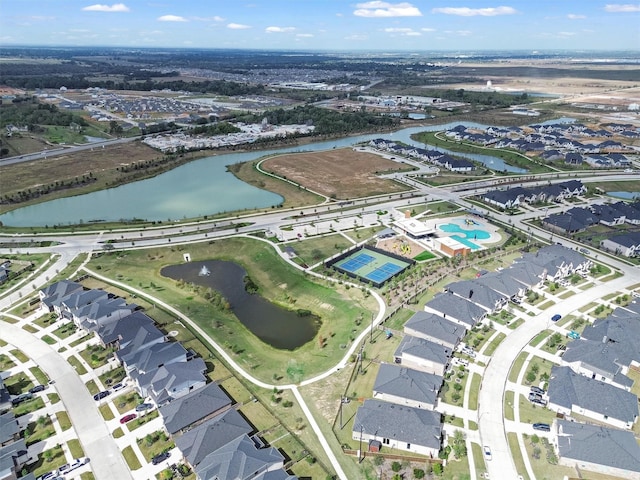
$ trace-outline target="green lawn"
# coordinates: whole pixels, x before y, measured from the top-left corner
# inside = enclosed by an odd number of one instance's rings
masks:
[[[115,418],[109,404],[104,404],[99,406],[99,410],[105,420],[110,420],[114,418]]]
[[[100,390],[100,389],[97,385],[96,380],[92,379],[85,384],[90,394],[93,395],[97,394]]]
[[[75,458],[79,458],[85,456],[84,451],[78,439],[71,439],[67,444],[69,448],[72,457]]]
[[[15,362],[12,361],[8,356],[4,354],[0,354],[0,371],[5,371],[10,369],[16,366]]]
[[[49,380],[48,378],[40,368],[36,366],[37,367],[30,367],[29,369],[32,374],[35,378],[38,383],[42,385],[47,385]]]
[[[52,333],[61,340],[67,338],[76,332],[77,326],[72,322],[67,322],[56,329]]]
[[[39,330],[31,325],[27,324],[25,324],[22,328],[28,332],[34,334],[32,333],[37,333]]]
[[[16,348],[17,349],[14,349],[10,350],[11,355],[13,355],[19,362],[24,363],[28,361],[29,359],[22,351]]]
[[[143,400],[138,393],[134,392],[130,392],[118,396],[114,398],[113,402],[117,409],[120,414],[123,414],[129,410],[135,408],[138,404],[143,403]]]
[[[468,409],[473,410],[477,410],[478,406],[478,394],[480,386],[481,380],[481,376],[477,373],[473,373],[472,380],[470,385],[469,400]]]
[[[160,430],[146,435],[144,438],[137,439],[137,443],[145,459],[150,462],[153,457],[157,455],[173,448],[174,444],[169,437],[164,431]]]
[[[232,260],[240,264],[258,287],[261,295],[273,302],[290,309],[305,309],[319,315],[321,323],[319,333],[326,341],[323,348],[315,341],[311,341],[292,352],[273,348],[265,344],[252,334],[230,312],[217,309],[187,286],[161,276],[157,272],[164,266],[183,262],[182,250],[170,247],[101,255],[90,262],[89,267],[104,275],[110,276],[162,298],[186,314],[197,323],[217,342],[228,349],[239,364],[253,375],[265,381],[272,381],[274,375],[283,377],[285,382],[299,381],[334,365],[353,335],[367,326],[365,321],[359,328],[354,323],[362,313],[366,318],[378,309],[373,299],[358,289],[347,289],[333,282],[316,281],[282,261],[270,245],[250,238],[234,238],[190,245],[189,250],[193,261],[212,259]]]
[[[36,463],[30,466],[35,476],[39,476],[51,471],[55,470],[67,463],[66,457],[62,448],[60,445],[56,445],[56,446],[43,452],[39,455]]]
[[[514,384],[517,380],[518,376],[526,359],[528,356],[528,352],[520,352],[513,364],[509,373],[508,380]],[[533,345],[533,342],[529,343]],[[540,342],[538,341],[536,344]]]
[[[491,342],[484,350],[482,353],[485,355],[491,356],[499,345],[506,337],[507,336],[503,333],[499,333]]]
[[[29,423],[24,431],[25,443],[27,447],[52,436],[56,434],[50,417],[46,416],[41,416],[34,422]]]
[[[131,446],[127,446],[122,450],[122,454],[129,467],[130,470],[134,471],[141,468],[141,464],[136,454]]]
[[[106,364],[109,358],[112,354],[114,350],[112,347],[105,348],[99,345],[91,345],[86,348],[80,352],[81,357],[83,358],[88,365],[95,369],[102,366]]]
[[[527,423],[535,423],[539,422],[551,424],[556,417],[556,413],[544,407],[532,404],[524,395],[520,394],[518,397],[519,406],[520,422]]]
[[[505,392],[504,403],[504,413],[505,419],[513,421],[515,419],[514,412],[514,391],[510,390]]]
[[[35,385],[24,373],[19,372],[15,374],[4,379],[4,384],[8,391],[12,395],[17,395],[26,392]]]
[[[79,361],[77,357],[71,355],[67,360],[76,371],[77,375],[83,375],[87,373],[87,371],[83,364]]]
[[[65,431],[69,429],[72,425],[68,415],[66,411],[58,411],[60,412],[56,412],[56,415],[58,423],[62,431]]]
[[[130,421],[126,425],[129,431],[133,431],[154,419],[158,417],[159,414],[157,409],[139,417],[134,420]]]
[[[513,432],[507,433],[509,446],[511,451],[512,455],[518,474],[522,476],[524,480],[529,480],[529,476],[528,476],[522,455],[522,453],[518,443],[517,434]]]
[[[309,265],[319,262],[335,254],[344,249],[352,246],[353,244],[339,234],[333,234],[329,235],[307,238],[303,240],[291,242],[279,245],[280,249],[284,250],[285,247],[292,247],[299,257]],[[306,227],[311,234],[315,231],[315,227]]]

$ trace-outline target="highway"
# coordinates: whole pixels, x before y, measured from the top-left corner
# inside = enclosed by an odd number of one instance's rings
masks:
[[[0,299],[0,311],[8,309],[15,303],[43,286],[77,256],[103,250],[106,241],[114,249],[146,248],[195,242],[268,230],[276,232],[283,226],[339,218],[345,216],[406,207],[408,203],[440,199],[450,201],[467,208],[479,209],[464,197],[495,187],[505,180],[500,176],[488,184],[486,179],[475,188],[473,182],[464,183],[466,191],[456,191],[460,186],[434,188],[411,179],[412,173],[396,175],[397,179],[414,188],[412,192],[357,200],[346,206],[330,203],[295,209],[271,211],[220,220],[162,226],[138,230],[130,229],[113,232],[99,231],[74,234],[66,233],[35,235],[0,235],[0,241],[7,243],[51,240],[58,243],[48,247],[28,248],[1,248],[0,254],[19,253],[48,253],[56,255],[55,262],[24,283],[6,292]],[[511,365],[519,353],[535,335],[546,327],[547,317],[542,314],[526,322],[507,337],[495,352],[485,371],[479,395],[478,421],[480,439],[492,449],[493,459],[486,464],[491,478],[516,479],[518,475],[507,440],[503,415],[505,382]],[[525,221],[542,216],[540,211],[528,210],[522,214],[513,216],[492,211],[486,216],[546,240],[550,233],[528,225]],[[638,269],[616,259],[607,258],[606,262],[626,274],[598,290],[598,294],[612,292],[638,281]],[[23,334],[12,338],[18,347],[28,349],[44,361],[43,370],[53,378],[65,370],[47,356],[56,354],[44,349],[39,353],[33,343],[44,343],[39,341],[27,340]],[[77,384],[60,382],[61,395],[76,426],[85,425],[80,418],[85,407],[79,394],[77,402],[71,399],[77,392]],[[277,386],[291,389],[301,403],[312,427],[320,439],[340,479],[347,479],[338,460],[329,447],[295,385]],[[325,378],[346,365],[348,358],[368,334],[368,330],[363,332],[333,368],[302,383],[307,384]],[[110,478],[131,478],[118,470],[123,466],[112,460],[93,472],[99,480]],[[579,302],[587,303],[594,293],[587,291],[557,304],[554,311],[567,313],[575,309]],[[210,344],[242,375],[254,384],[267,388],[274,387],[257,380],[238,366],[220,346],[209,340]],[[580,180],[584,182],[618,180],[620,175],[594,175]],[[78,432],[88,454],[96,442],[86,437],[88,433]],[[380,308],[375,321],[377,324],[384,316],[385,303],[376,295]],[[105,437],[101,443],[101,448],[108,449],[116,444]],[[561,243],[571,248],[580,248],[579,244],[563,239]],[[624,174],[624,180],[640,180],[639,174]],[[525,185],[546,184],[551,180],[545,178]],[[104,432],[89,428],[91,435],[101,436]],[[554,211],[565,210],[575,205],[567,204]],[[173,312],[186,321],[191,321],[180,312]],[[241,222],[248,225],[234,227]]]

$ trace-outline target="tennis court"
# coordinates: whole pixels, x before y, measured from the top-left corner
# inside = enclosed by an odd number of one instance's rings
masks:
[[[369,281],[378,287],[395,275],[401,272],[406,268],[411,265],[411,261],[404,261],[367,248],[359,250],[337,261],[332,265],[336,270],[347,273],[364,281]]]

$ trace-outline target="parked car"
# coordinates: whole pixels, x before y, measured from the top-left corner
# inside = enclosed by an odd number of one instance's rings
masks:
[[[530,391],[535,394],[542,395],[546,394],[545,390],[539,387],[535,386],[531,386]]]
[[[46,386],[44,385],[37,385],[28,390],[31,393],[36,393],[45,390]]]
[[[11,400],[13,406],[19,405],[21,403],[32,398],[34,394],[30,393],[24,393],[17,396]]]
[[[94,395],[94,400],[98,401],[104,398],[109,395],[110,395],[111,392],[107,390],[103,391],[102,391]]]
[[[566,336],[572,339],[578,339],[580,338],[580,334],[579,333],[574,331],[570,331]]]
[[[547,401],[541,398],[539,399],[537,399],[531,400],[531,403],[537,405],[544,407],[546,407],[547,403]]]
[[[171,452],[167,451],[157,455],[152,458],[152,464],[155,465],[159,464],[170,457],[170,453]]]
[[[550,431],[550,425],[545,423],[534,423],[533,425],[533,429],[536,430],[548,432]]]
[[[89,457],[81,457],[75,459],[70,463],[62,466],[58,469],[58,473],[64,475],[82,466],[89,462]]]
[[[556,322],[562,318],[563,317],[559,314],[556,314],[552,316],[551,319],[554,322]]]
[[[461,351],[465,354],[473,358],[475,358],[476,353],[475,352],[471,347],[465,346],[464,346]]]
[[[136,418],[137,418],[137,414],[133,413],[123,416],[120,420],[120,424],[124,424]]]
[[[588,249],[584,248],[580,248],[579,251],[584,254],[589,255],[590,253],[590,251]]]
[[[121,382],[119,382],[112,387],[113,391],[117,391],[122,389],[125,388],[125,384]]]
[[[537,393],[531,392],[528,396],[529,401],[533,402],[534,401],[538,400],[542,400],[542,395]]]
[[[37,480],[55,480],[57,473],[56,471],[52,471],[44,474],[38,477],[37,476]]]
[[[490,449],[489,446],[485,445],[483,448],[485,459],[488,461],[492,459],[492,454]]]
[[[149,403],[144,403],[137,405],[135,409],[138,412],[140,412],[153,408],[153,404]]]

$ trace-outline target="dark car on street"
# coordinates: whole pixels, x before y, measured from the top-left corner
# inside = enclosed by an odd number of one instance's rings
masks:
[[[93,396],[94,400],[98,401],[108,396],[111,392],[107,390],[106,390],[98,393]]]
[[[29,389],[30,394],[31,393],[36,393],[45,390],[46,387],[43,385],[37,385]]]

